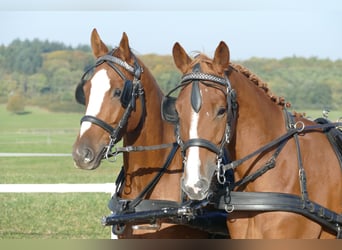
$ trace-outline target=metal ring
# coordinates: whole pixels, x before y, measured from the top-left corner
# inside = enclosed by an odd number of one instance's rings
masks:
[[[124,234],[122,233],[125,231],[126,227],[127,226],[123,223],[118,223],[120,224],[116,224],[112,226],[112,230],[113,234],[118,235]]]
[[[295,123],[294,126],[294,127],[299,133],[303,131],[305,127],[305,126],[304,122],[300,121],[299,121]]]
[[[217,157],[217,171],[216,169],[217,175],[217,181],[222,185],[226,183],[226,178],[224,170],[223,172],[222,169],[221,165],[222,161],[222,157],[221,159],[218,155]]]
[[[107,146],[105,154],[105,157],[107,161],[113,163],[117,161],[117,157],[118,153],[117,148],[116,149],[115,144],[112,144],[112,140]],[[114,146],[115,150],[115,152],[111,152],[111,150]],[[113,158],[113,160],[111,159],[110,158],[110,154]]]
[[[232,213],[233,212],[235,208],[234,205],[230,205],[226,204],[225,207],[225,211],[228,213]]]
[[[217,182],[218,180],[219,184],[224,185],[226,183],[226,179],[225,175],[220,173],[220,171],[217,171]]]

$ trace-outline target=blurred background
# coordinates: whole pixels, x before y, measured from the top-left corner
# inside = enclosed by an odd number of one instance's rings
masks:
[[[198,0],[180,0],[166,1],[146,0],[142,1],[134,0],[119,1],[114,0],[83,1],[3,0],[0,5],[0,184],[113,183],[122,163],[121,157],[116,163],[103,162],[100,168],[91,172],[75,169],[70,155],[73,143],[76,138],[84,108],[74,100],[74,90],[86,68],[95,63],[90,47],[90,36],[92,29],[96,28],[104,42],[110,47],[117,47],[123,32],[127,33],[132,49],[150,69],[165,92],[172,88],[178,83],[180,76],[173,63],[171,53],[173,44],[178,41],[190,54],[199,51],[211,56],[221,40],[225,41],[230,49],[231,62],[243,64],[269,84],[272,92],[292,103],[291,109],[302,112],[313,118],[322,116],[322,110],[329,110],[328,119],[335,120],[342,116],[342,2],[337,0],[310,0],[297,1],[245,0],[241,1],[219,0],[204,1]],[[110,213],[106,205],[111,195],[104,193],[59,193],[43,194],[3,192],[0,197],[0,239],[56,239],[97,239],[110,237],[110,229],[100,226],[101,216]],[[19,156],[14,153],[33,153],[56,154],[53,156]]]

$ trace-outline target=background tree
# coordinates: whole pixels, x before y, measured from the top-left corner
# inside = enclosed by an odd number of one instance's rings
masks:
[[[74,91],[85,69],[94,64],[95,60],[88,45],[80,45],[75,48],[59,43],[35,39],[31,41],[16,39],[7,46],[0,45],[0,103],[7,103],[10,99],[10,94],[19,93],[24,98],[27,105],[36,105],[56,111],[84,111],[84,107],[76,103],[74,99]],[[315,57],[305,58],[293,56],[281,59],[258,58],[254,57],[243,61],[232,61],[248,67],[254,73],[267,82],[272,92],[279,96],[283,96],[297,109],[321,109],[325,107],[332,109],[342,110],[342,60],[319,59]],[[175,66],[171,55],[164,55],[149,54],[145,55],[138,55],[151,71],[164,93],[168,91],[179,83],[181,76]]]
[[[13,93],[9,96],[8,101],[6,108],[8,111],[14,113],[19,114],[24,112],[25,106],[25,99],[23,95],[18,92],[19,93]]]

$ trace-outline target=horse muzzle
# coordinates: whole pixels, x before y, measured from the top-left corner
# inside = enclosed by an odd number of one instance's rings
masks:
[[[75,167],[78,168],[86,170],[93,170],[99,167],[102,157],[102,150],[101,153],[96,154],[94,150],[89,147],[82,146],[84,147],[74,148],[72,155],[74,160]]]
[[[202,200],[208,197],[209,191],[210,182],[204,178],[199,179],[196,183],[191,184],[188,182],[183,178],[182,177],[181,184],[182,190],[186,193],[191,200]]]

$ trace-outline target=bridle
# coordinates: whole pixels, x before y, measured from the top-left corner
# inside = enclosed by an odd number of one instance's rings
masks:
[[[81,118],[81,123],[87,121],[100,127],[109,133],[110,137],[110,142],[104,149],[104,158],[108,159],[114,154],[110,151],[121,138],[122,129],[126,126],[131,113],[136,108],[136,98],[141,99],[142,111],[139,123],[137,127],[141,127],[144,120],[146,110],[145,103],[144,92],[140,77],[144,69],[139,64],[133,53],[132,54],[134,61],[133,66],[117,57],[113,56],[115,49],[114,49],[107,54],[98,58],[94,66],[87,70],[82,77],[81,81],[76,90],[76,98],[79,103],[84,104],[85,98],[84,99],[83,85],[88,81],[84,78],[89,74],[90,71],[104,63],[107,63],[120,77],[124,82],[124,86],[120,96],[120,99],[122,106],[125,110],[121,119],[115,128],[106,122],[94,116],[86,115]],[[118,66],[119,66],[126,70],[133,76],[133,80],[128,80]]]
[[[225,174],[222,170],[222,166],[224,154],[225,145],[229,143],[233,133],[237,111],[236,93],[234,89],[232,89],[230,82],[228,78],[228,73],[223,77],[218,76],[201,72],[200,65],[196,63],[191,73],[183,75],[180,84],[169,92],[165,97],[162,104],[162,115],[165,120],[176,124],[175,135],[176,133],[177,142],[180,146],[182,153],[183,161],[184,165],[187,161],[186,156],[186,150],[191,147],[200,147],[205,148],[216,154],[217,174],[217,178],[220,184],[226,183]],[[188,85],[192,83],[191,98],[191,104],[194,111],[198,113],[201,107],[201,97],[199,89],[199,84],[203,84],[209,87],[215,88],[223,92],[226,96],[227,110],[226,108],[227,118],[224,133],[219,144],[217,145],[210,141],[203,138],[192,138],[186,141],[182,140],[180,133],[178,116],[176,113],[175,107],[171,108],[167,106],[171,105],[175,105],[176,98],[175,98],[170,95],[178,89]],[[219,86],[225,87],[225,91]],[[175,115],[171,113],[175,111]]]

